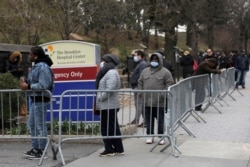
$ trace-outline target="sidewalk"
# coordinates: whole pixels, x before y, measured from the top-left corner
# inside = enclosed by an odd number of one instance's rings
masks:
[[[171,155],[171,148],[169,148],[163,152],[158,151],[165,146],[159,146],[152,152],[148,151],[154,146],[145,144],[145,138],[140,138],[124,139],[125,156],[103,157],[99,157],[99,153],[103,151],[103,148],[102,148],[90,155],[79,159],[67,164],[66,167],[80,167],[84,166],[91,167],[98,167],[96,166],[108,167],[112,166],[127,167],[133,166],[138,167],[160,167],[164,166],[179,167],[246,167],[250,166],[250,100],[250,74],[248,72],[246,82],[246,89],[239,88],[239,91],[245,96],[241,96],[236,90],[232,95],[237,101],[233,101],[228,95],[224,100],[231,106],[228,106],[222,102],[223,106],[217,103],[215,105],[223,114],[219,114],[212,106],[208,108],[205,113],[199,113],[205,119],[207,123],[199,123],[191,117],[187,119],[185,123],[188,127],[196,136],[196,138],[189,136],[185,131],[180,128],[175,132],[178,147],[182,154],[177,158]]]

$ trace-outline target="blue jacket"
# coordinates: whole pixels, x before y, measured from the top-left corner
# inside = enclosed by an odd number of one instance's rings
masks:
[[[242,70],[249,71],[249,61],[247,55],[240,54],[242,55],[237,56],[235,68],[238,70]]]
[[[27,82],[30,86],[30,89],[33,90],[48,90],[51,92],[53,91],[54,85],[54,76],[52,71],[49,66],[49,65],[44,62],[38,62],[40,63],[36,63],[32,68],[28,76],[28,78]],[[50,97],[50,94],[47,92],[43,92],[35,91],[30,94],[31,98],[35,96],[41,96]]]
[[[147,64],[145,60],[143,59],[141,60],[137,63],[137,65],[133,71],[133,73],[130,79],[130,82],[131,86],[133,89],[137,87],[138,85],[138,80],[140,76],[142,71],[147,67]]]

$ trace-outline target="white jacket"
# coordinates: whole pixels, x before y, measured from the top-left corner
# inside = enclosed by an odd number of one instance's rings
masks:
[[[116,109],[120,107],[120,104],[118,95],[118,91],[116,92],[97,92],[96,103],[96,108],[97,110],[112,109]],[[119,90],[120,88],[120,78],[118,73],[116,69],[111,69],[113,70],[109,70],[102,78],[99,83],[99,87],[98,90]]]

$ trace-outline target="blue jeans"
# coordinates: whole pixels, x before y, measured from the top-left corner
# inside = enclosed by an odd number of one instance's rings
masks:
[[[47,108],[49,103],[43,102],[37,102],[33,103],[32,101],[30,108],[29,115],[29,126],[31,134],[31,137],[47,137],[47,131],[46,118]],[[47,139],[44,139],[32,138],[32,148],[44,150],[45,147],[47,142]]]
[[[147,128],[146,133],[149,134],[154,134],[154,124],[156,118],[158,122],[158,134],[164,134],[164,107],[145,107],[145,115],[147,124]]]
[[[242,85],[240,86],[245,87],[245,80],[247,71],[245,70],[238,70],[236,86]]]

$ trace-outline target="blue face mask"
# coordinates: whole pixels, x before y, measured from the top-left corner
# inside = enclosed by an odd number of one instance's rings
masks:
[[[103,68],[104,66],[104,62],[101,62],[100,64],[100,68]]]
[[[133,58],[134,62],[138,62],[139,60],[137,56],[134,56]]]
[[[154,61],[150,62],[150,65],[153,67],[158,67],[159,65],[159,63]]]

